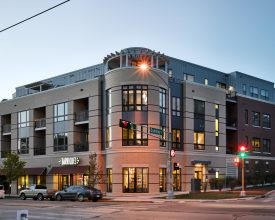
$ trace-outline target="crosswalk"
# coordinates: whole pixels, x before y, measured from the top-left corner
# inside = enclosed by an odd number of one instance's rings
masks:
[[[43,220],[86,220],[95,218],[99,218],[104,215],[113,213],[118,211],[122,209],[122,207],[94,207],[64,208],[60,209],[52,208],[34,209],[28,210],[28,220],[38,220],[36,219]],[[16,215],[18,210],[14,209],[15,210],[1,210],[0,220],[12,220],[16,219]]]

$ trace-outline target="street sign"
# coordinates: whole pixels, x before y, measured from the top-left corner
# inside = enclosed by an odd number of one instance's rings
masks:
[[[159,135],[163,135],[163,130],[161,129],[154,128],[150,127],[150,133]]]

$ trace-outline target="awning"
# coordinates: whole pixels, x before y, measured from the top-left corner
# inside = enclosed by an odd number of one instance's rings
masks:
[[[32,176],[38,175],[42,175],[46,172],[46,168],[44,167],[38,167],[34,168],[24,168],[25,175],[34,175]]]
[[[208,165],[211,164],[211,161],[195,160],[191,161],[192,166],[193,165],[198,164]]]
[[[88,168],[88,166],[63,166],[61,167],[52,167],[52,168],[48,174],[50,175],[57,174],[62,174],[66,175],[71,174],[82,174],[86,172]]]

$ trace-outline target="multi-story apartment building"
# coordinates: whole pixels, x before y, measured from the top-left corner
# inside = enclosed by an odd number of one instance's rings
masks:
[[[17,152],[21,160],[26,161],[25,174],[12,184],[11,191],[16,194],[20,188],[35,183],[45,184],[50,188],[59,189],[72,184],[87,184],[87,170],[90,153],[96,153],[99,168],[104,176],[104,182],[99,186],[104,191],[113,195],[119,195],[127,193],[147,193],[154,194],[167,191],[167,174],[169,170],[170,148],[174,149],[176,153],[171,162],[178,165],[176,170],[172,170],[173,191],[188,191],[192,188],[193,179],[198,179],[203,182],[211,178],[223,178],[227,176],[238,177],[238,168],[234,166],[233,160],[236,155],[238,145],[245,143],[251,151],[247,160],[246,172],[251,173],[259,163],[264,163],[264,172],[273,172],[275,165],[274,128],[275,108],[274,83],[260,79],[238,72],[228,74],[173,58],[145,48],[129,48],[113,53],[103,58],[103,63],[16,88],[14,98],[0,102],[0,115],[1,133],[0,138],[1,160],[5,159],[8,152]],[[136,124],[136,129],[126,129],[119,127],[120,118]],[[0,183],[5,181],[5,176],[1,174]],[[147,63],[147,68],[143,68],[143,63]],[[156,134],[153,130],[162,132]]]

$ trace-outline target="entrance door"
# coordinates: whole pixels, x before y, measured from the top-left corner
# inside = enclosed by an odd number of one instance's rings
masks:
[[[62,188],[64,189],[68,187],[69,185],[69,176],[67,175],[62,175]]]

